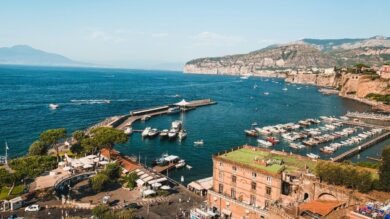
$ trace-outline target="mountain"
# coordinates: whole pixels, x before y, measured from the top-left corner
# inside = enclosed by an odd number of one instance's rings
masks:
[[[80,62],[74,61],[68,58],[58,54],[50,53],[40,50],[31,47],[26,45],[16,45],[11,47],[4,47],[0,48],[0,64],[6,64],[29,65],[35,65],[58,66],[82,66],[87,65]]]
[[[381,65],[386,62],[390,62],[390,38],[375,36],[375,37],[364,39],[304,39],[297,41],[284,44],[274,45],[246,54],[232,55],[220,57],[212,57],[195,59],[187,62],[184,68],[184,72],[193,73],[226,74],[240,74],[259,73],[259,72],[290,69],[321,68],[332,68],[335,66],[350,66],[359,63],[364,63],[370,65]]]

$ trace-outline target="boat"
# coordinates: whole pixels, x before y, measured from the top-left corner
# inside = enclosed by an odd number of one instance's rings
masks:
[[[281,89],[284,91],[285,91],[289,90],[286,88]]]
[[[269,95],[269,92],[264,92],[264,95]]]
[[[171,128],[177,130],[175,131],[179,131],[182,127],[182,122],[180,120],[176,120],[172,122],[171,127]]]
[[[53,110],[55,110],[60,106],[57,104],[49,104],[49,108]]]
[[[151,129],[151,127],[146,127],[141,134],[143,138],[144,137],[147,137],[148,136]]]
[[[128,135],[132,134],[133,131],[131,127],[127,127],[124,131],[124,133]]]
[[[249,78],[249,76],[247,75],[243,76],[241,76],[240,79],[244,79],[245,80]]]
[[[174,166],[177,168],[181,168],[185,166],[186,165],[185,160],[181,159],[182,160],[179,160],[177,164]]]
[[[268,147],[272,146],[272,143],[261,139],[257,139],[257,142],[261,145]]]
[[[179,140],[181,141],[185,139],[187,135],[187,132],[183,129],[179,131],[178,136]]]
[[[157,158],[157,159],[153,161],[153,166],[164,166],[168,164],[169,163],[165,158],[169,157],[169,155],[167,154],[162,154],[160,158]]]
[[[175,138],[177,135],[177,131],[175,129],[171,129],[168,133],[168,137],[171,138]]]
[[[187,169],[191,170],[192,168],[193,167],[187,164],[186,167]]]
[[[148,115],[144,115],[141,119],[143,121],[144,121],[148,120],[152,117]]]
[[[258,132],[257,134],[256,130],[244,130],[244,131],[247,136],[256,137],[258,136]]]
[[[165,129],[163,130],[159,133],[159,136],[162,138],[168,137],[168,134],[169,130],[167,129]]]
[[[305,146],[301,144],[293,143],[292,143],[288,146],[294,149],[301,149],[305,148]]]
[[[330,154],[334,153],[335,149],[331,147],[326,146],[322,148],[320,148],[320,150],[321,152],[326,154]]]
[[[314,159],[318,159],[320,156],[313,153],[309,153],[305,155],[308,156],[310,158]]]
[[[172,114],[179,113],[180,112],[180,108],[178,107],[170,107],[169,109],[168,107],[167,114]]]
[[[273,137],[268,137],[266,140],[274,145],[280,142],[279,141],[277,138]]]
[[[259,124],[256,122],[254,122],[250,125],[253,126],[257,126]]]
[[[158,135],[158,133],[157,129],[154,128],[152,129],[148,132],[148,136],[150,137],[154,137]]]
[[[196,141],[193,143],[196,145],[203,145],[204,143],[203,139],[201,139]]]

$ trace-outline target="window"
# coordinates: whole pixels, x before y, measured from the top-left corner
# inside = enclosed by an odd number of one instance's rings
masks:
[[[265,200],[265,208],[268,209],[269,205],[269,201],[267,200]]]
[[[222,194],[223,192],[223,184],[219,184],[219,188],[218,192]]]
[[[222,180],[223,178],[223,172],[221,171],[219,171],[219,179]]]
[[[236,197],[236,192],[234,188],[231,188],[231,198],[235,199]]]
[[[235,171],[237,170],[237,167],[236,166],[232,166],[232,170]]]
[[[252,173],[252,177],[255,178],[257,177],[257,173],[253,172]]]
[[[272,177],[268,176],[267,177],[267,182],[271,183],[272,181]]]
[[[236,176],[234,175],[232,175],[232,183],[236,183]]]
[[[252,190],[256,190],[256,182],[252,182],[251,184],[251,188]]]
[[[256,203],[256,196],[254,195],[250,195],[250,205],[255,205]]]
[[[221,162],[219,162],[219,166],[222,167],[223,165],[223,163]]]
[[[268,187],[267,185],[266,190],[266,195],[271,195],[271,187]]]

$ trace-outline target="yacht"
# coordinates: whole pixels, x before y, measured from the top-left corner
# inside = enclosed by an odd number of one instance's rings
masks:
[[[181,168],[185,166],[186,165],[185,160],[181,159],[182,160],[179,160],[177,164],[174,166],[177,168]]]
[[[150,130],[148,134],[149,137],[154,137],[158,135],[158,133],[157,129],[154,128]]]
[[[201,139],[196,141],[193,143],[196,145],[203,145],[204,143],[203,139]]]
[[[151,127],[146,127],[143,131],[141,135],[143,136],[141,137],[147,137],[148,136],[150,131],[151,131]]]
[[[169,130],[167,129],[165,129],[163,130],[159,133],[159,135],[162,139],[163,138],[168,137]]]
[[[178,136],[179,140],[181,141],[185,139],[187,135],[187,132],[183,129],[179,131]]]
[[[127,127],[124,131],[124,133],[128,135],[132,134],[133,131],[131,127]]]
[[[171,138],[175,138],[177,135],[177,131],[175,129],[171,129],[168,133],[168,137]]]
[[[55,110],[60,106],[57,104],[49,104],[49,108],[53,110]]]
[[[257,142],[261,145],[268,147],[272,146],[272,143],[261,139],[257,139]]]
[[[313,153],[307,153],[309,154],[305,154],[310,158],[314,159],[318,159],[319,157],[320,156]]]
[[[173,121],[171,127],[177,131],[179,131],[182,127],[182,122],[179,120],[175,120],[177,121]]]

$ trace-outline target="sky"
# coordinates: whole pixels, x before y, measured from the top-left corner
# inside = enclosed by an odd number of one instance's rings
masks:
[[[362,38],[380,35],[390,37],[390,12],[390,1],[386,0],[341,0],[270,0],[266,1],[260,0],[132,0],[123,1],[117,0],[63,0],[36,0],[32,1],[8,0],[0,0],[0,47],[7,47],[19,44],[24,44],[46,51],[61,54],[74,60],[97,64],[128,67],[179,66],[194,58],[216,56],[250,52],[277,43],[284,43],[305,38],[327,39],[332,38]]]

